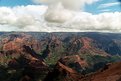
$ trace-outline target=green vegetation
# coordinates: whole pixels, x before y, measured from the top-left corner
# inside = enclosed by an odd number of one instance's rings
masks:
[[[1,44],[0,46],[0,51],[4,50],[3,49],[3,46]]]
[[[14,70],[10,69],[7,67],[0,65],[0,81],[19,81],[19,80],[22,76],[23,69],[22,71],[22,69]]]
[[[93,65],[100,62],[104,62],[109,63],[116,62],[121,60],[121,56],[117,55],[113,56],[106,56],[108,57],[97,55],[81,55],[82,58],[86,59],[86,60],[89,64]]]
[[[86,59],[87,63],[88,61],[89,67],[87,67],[84,71],[83,69],[82,74],[86,74],[97,71],[98,70],[104,67],[107,63],[111,63],[121,61],[121,56],[117,56],[119,55],[105,57],[103,56],[97,55],[91,56],[93,55],[81,55],[82,58]]]
[[[45,62],[50,66],[51,66],[55,65],[60,58],[66,55],[63,53],[65,52],[65,48],[63,47],[62,46],[59,50],[57,47],[58,50],[51,48],[50,49],[50,55],[45,58]],[[39,54],[43,55],[45,53],[42,52]]]

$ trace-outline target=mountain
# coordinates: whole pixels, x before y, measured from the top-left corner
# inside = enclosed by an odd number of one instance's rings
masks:
[[[116,62],[118,63],[109,64],[107,65],[102,69],[98,72],[94,74],[87,76],[83,79],[81,80],[84,81],[121,81],[121,62]]]
[[[70,43],[68,47],[67,46],[67,51],[69,51],[69,53],[74,54],[78,54],[76,53],[81,54],[87,54],[98,55],[99,54],[103,56],[108,56],[108,53],[107,53],[103,50],[99,48],[96,47],[94,43],[95,40],[91,39],[93,38],[85,37],[81,37],[79,38],[75,38],[70,40]]]
[[[59,62],[69,67],[74,69],[76,71],[82,73],[85,69],[89,67],[88,62],[83,58],[82,58],[78,55],[74,55],[70,56],[66,56],[60,59]]]
[[[121,62],[119,62],[111,64],[106,65],[103,69],[100,70],[95,73],[91,74],[85,76],[85,75],[78,74],[76,71],[71,68],[68,67],[59,62],[58,62],[55,67],[53,71],[47,75],[47,76],[44,81],[120,81],[121,79]]]
[[[43,49],[45,46],[45,50],[44,48],[42,52],[44,54],[42,56],[44,57],[42,58],[51,57],[51,55],[54,56],[51,54],[56,54],[54,53],[58,54],[59,53],[60,54],[61,53],[63,48],[63,44],[59,37],[56,36],[52,34],[50,34],[50,36],[45,39],[39,42],[43,43],[42,44]]]
[[[0,76],[0,80],[2,81],[18,81],[16,80],[25,81],[32,81],[30,80],[34,81],[41,78],[41,79],[44,78],[45,75],[49,72],[48,65],[47,66],[44,60],[38,53],[38,51],[39,53],[41,49],[41,45],[39,41],[34,38],[30,35],[29,35],[22,33],[20,34],[10,34],[4,38],[3,36],[1,42],[0,60],[0,68],[1,66],[0,72],[2,72]],[[10,79],[7,80],[6,76],[7,77]]]
[[[32,44],[34,43],[39,45],[33,45],[34,47],[32,48],[36,49],[36,51],[40,52],[40,49],[43,50],[48,46],[51,51],[52,49],[52,53],[54,50],[59,51],[60,51],[61,48],[61,52],[64,51],[64,52],[73,53],[87,53],[85,52],[96,55],[94,54],[109,55],[107,54],[115,55],[117,55],[115,54],[120,55],[121,51],[121,36],[120,34],[112,33],[93,33],[90,32],[86,33],[88,32],[74,33],[73,32],[67,33],[47,33],[28,32],[24,33],[26,32],[20,33],[10,32],[6,33],[8,32],[4,33],[3,32],[0,36],[3,41],[8,41],[6,40],[7,38],[10,43],[9,39],[10,40],[15,39],[14,42],[15,44],[15,42],[19,42],[19,43],[23,41],[29,41],[29,43],[27,42],[24,43],[30,44],[28,43]],[[26,39],[22,39],[21,41],[19,41],[19,38],[21,38],[23,37]],[[23,36],[21,35],[22,33],[23,35]],[[5,51],[7,49],[6,47]],[[7,47],[7,42],[6,45]],[[15,35],[17,36],[14,36]],[[33,40],[35,41],[32,41]],[[39,44],[40,43],[42,44]]]
[[[114,81],[120,81],[120,69],[118,64],[120,64],[121,60],[121,34],[113,33],[106,33],[86,32],[77,32],[79,33],[74,32],[70,32],[66,33],[62,32],[58,33],[54,33],[24,32],[1,32],[0,35],[0,81],[49,81],[51,78],[51,81],[99,81],[98,78],[109,81],[111,81],[106,78],[112,76],[111,80]],[[113,75],[110,74],[115,74]]]
[[[51,81],[49,80],[54,81],[80,81],[83,76],[78,73],[74,70],[62,64],[63,63],[58,62],[55,67],[52,73],[51,71],[47,76],[44,81]],[[82,76],[82,77],[81,78],[81,76]]]
[[[119,54],[121,53],[121,44],[120,46],[121,35],[119,34],[114,34],[110,33],[108,34],[104,33],[103,35],[103,33],[99,33],[95,34],[96,33],[89,33],[91,34],[87,34],[87,36],[97,41],[95,41],[97,48],[99,48],[112,55]]]

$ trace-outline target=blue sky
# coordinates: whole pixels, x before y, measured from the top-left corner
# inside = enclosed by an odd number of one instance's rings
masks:
[[[121,12],[121,8],[119,4],[111,5],[107,7],[103,8],[104,7],[100,8],[98,7],[103,5],[101,4],[107,5],[105,4],[114,3],[118,3],[118,0],[101,0],[97,2],[90,5],[86,5],[84,9],[84,11],[91,13],[96,14],[104,12],[117,12],[115,11]],[[37,5],[31,1],[33,0],[0,0],[0,6],[4,6],[11,7],[25,5],[25,6],[28,5]]]
[[[10,7],[23,5],[30,5],[35,4],[31,1],[33,0],[0,0],[0,6],[10,6]]]
[[[91,5],[89,5],[85,6],[85,11],[93,13],[100,13],[104,11],[102,10],[110,10],[107,12],[114,12],[118,11],[121,12],[121,9],[120,4],[114,5],[108,7],[102,8],[97,8],[103,4],[117,3],[119,3],[118,0],[101,0],[98,2],[94,3]]]

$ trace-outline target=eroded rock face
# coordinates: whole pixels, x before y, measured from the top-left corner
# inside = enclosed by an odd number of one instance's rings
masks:
[[[83,71],[84,69],[85,71],[85,68],[89,67],[89,66],[85,59],[82,58],[78,55],[74,55],[70,56],[66,56],[60,59],[59,61],[63,64],[74,69],[79,72]]]
[[[92,75],[91,80],[92,81],[120,81],[121,79],[121,62],[116,63],[110,64],[105,66],[104,69],[103,69],[99,72],[95,73],[97,74]]]
[[[90,38],[86,37],[81,37],[79,38],[73,38],[70,42],[70,44],[67,50],[68,50],[70,54],[88,54],[95,55],[108,56],[109,54],[105,52],[105,51],[95,47],[94,43],[93,45],[94,40]]]
[[[44,81],[81,81],[81,79],[83,76],[79,74],[74,70],[73,69],[68,67],[68,66],[63,65],[62,63],[58,62],[55,67],[53,71],[48,74]]]
[[[11,34],[8,36],[2,39],[1,46],[2,44],[2,50],[6,52],[11,51],[13,51],[17,53],[21,53],[23,51],[23,47],[21,46],[26,45],[31,46],[33,49],[37,51],[37,52],[41,50],[41,44],[35,39],[30,35],[29,35],[22,33],[20,34]]]
[[[81,79],[85,76],[81,74],[80,75],[81,71],[79,74],[79,70],[82,70],[86,67],[88,67],[88,65],[86,61],[82,58],[81,59],[79,55],[73,55],[71,56],[66,56],[60,59],[55,66],[54,70],[51,72],[49,72],[44,81],[51,81],[49,80],[54,81],[81,81]]]
[[[20,79],[20,81],[25,81],[23,80],[27,81],[31,80],[29,81],[38,81],[41,77],[41,79],[45,77],[49,71],[48,67],[44,61],[41,57],[41,56],[38,55],[33,49],[28,46],[23,46],[23,48],[26,54],[24,54],[20,55],[20,57],[15,59],[11,59],[9,63],[8,62],[8,67],[12,69],[16,69],[14,70],[21,69],[19,70],[23,69],[22,73],[23,73]]]
[[[51,81],[49,80],[54,81],[121,81],[121,62],[117,63],[111,64],[106,65],[103,69],[100,70],[95,73],[87,75],[83,76],[85,75],[78,74],[78,72],[77,72],[71,68],[69,68],[69,67],[62,64],[63,63],[58,62],[56,65],[56,66],[53,71],[48,74],[44,81]]]
[[[62,54],[60,52],[64,51],[62,50],[63,48],[63,42],[60,40],[61,39],[53,34],[50,34],[50,36],[44,40],[42,41],[41,42],[44,49],[45,46],[45,49],[43,51],[43,58],[47,58],[45,57],[50,58],[51,57],[53,53],[60,54]]]
[[[121,62],[117,62],[119,63],[108,64],[102,69],[98,71],[95,73],[88,75],[81,79],[81,81],[121,81]]]
[[[12,59],[21,57],[19,56],[23,54],[25,55],[28,53],[25,52],[25,48],[23,46],[25,45],[31,47],[34,51],[35,49],[36,53],[40,52],[41,50],[41,45],[39,41],[34,38],[30,35],[24,34],[25,33],[22,33],[18,34],[12,34],[8,35],[5,37],[3,37],[0,43],[0,48],[1,46],[0,50],[0,54],[1,52],[0,56],[2,56],[0,60],[0,62],[5,63],[7,63]],[[29,53],[28,56],[30,56]],[[6,58],[8,59],[5,59]]]
[[[11,77],[10,80],[13,81],[12,78],[16,78],[15,80],[17,79],[19,81],[37,81],[45,77],[46,74],[47,76],[48,70],[49,72],[48,67],[41,56],[37,53],[41,51],[41,45],[40,41],[37,40],[30,35],[29,35],[22,33],[20,34],[11,34],[2,39],[1,43],[0,44],[2,47],[0,53],[0,61],[2,65],[7,66],[8,70],[9,70],[11,75],[15,74],[14,73],[13,70],[15,71],[16,75],[12,76],[9,77]]]

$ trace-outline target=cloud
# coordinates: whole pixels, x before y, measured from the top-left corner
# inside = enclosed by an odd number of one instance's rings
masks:
[[[27,6],[19,6],[11,8],[9,7],[0,7],[0,25],[4,26],[3,27],[3,29],[0,29],[1,30],[5,29],[7,30],[11,28],[12,29],[12,30],[17,28],[18,29],[20,30],[29,26],[30,26],[30,27],[38,22],[37,18],[38,20],[38,16],[40,20],[41,19],[40,15],[42,15],[47,10],[47,6],[39,6],[29,5]],[[8,28],[9,26],[10,28]]]
[[[96,31],[100,30],[98,31],[103,30],[110,30],[108,31],[113,30],[121,30],[121,25],[120,20],[121,22],[120,16],[121,18],[121,13],[120,12],[110,13],[106,12],[108,13],[103,13],[96,15],[91,14],[91,13],[84,12],[82,13],[78,13],[74,20],[71,22],[70,22],[72,27],[74,27],[74,26],[78,28],[76,29],[82,30],[80,29],[87,30],[98,30]]]
[[[48,5],[48,8],[45,14],[45,20],[49,21],[47,22],[52,22],[63,23],[71,19],[73,14],[72,15],[72,11],[82,10],[86,3],[87,4],[91,4],[98,1],[99,0],[33,0],[34,2]]]
[[[108,9],[103,9],[99,11],[106,12],[110,12],[112,10]]]
[[[91,4],[100,0],[32,0],[36,3],[39,3],[46,4],[50,6],[54,5],[53,6],[55,5],[56,6],[55,4],[61,3],[62,4],[64,8],[68,9],[75,10],[82,8],[85,4]]]
[[[62,23],[70,19],[70,17],[71,19],[73,15],[72,15],[71,11],[64,8],[60,2],[59,5],[58,3],[56,7],[49,7],[49,8],[45,14],[45,20],[50,21],[48,22],[53,22]]]
[[[67,12],[71,12],[65,9],[60,5],[61,8],[59,8],[60,13],[55,12],[58,14],[60,14],[60,16],[56,16],[57,18],[57,19],[61,16],[60,20],[57,22],[57,20],[55,19],[53,19],[52,23],[44,20],[46,19],[43,16],[45,15],[46,11],[49,8],[46,6],[40,5],[30,5],[28,6],[20,6],[11,8],[7,7],[0,7],[0,31],[31,31],[48,32],[71,32],[88,31],[98,31],[103,32],[101,31],[117,32],[121,32],[121,12],[109,12],[101,13],[96,15],[86,12],[81,11],[75,12],[72,11],[71,14]],[[67,20],[64,20],[65,14]],[[62,22],[62,21],[66,21],[67,22],[59,23],[58,22]],[[64,12],[68,13],[67,14],[63,13],[63,10],[65,10]],[[71,19],[67,19],[70,18],[71,16]],[[62,12],[61,10],[62,7]]]
[[[113,3],[108,3],[102,4],[98,7],[99,9],[104,8],[110,7],[113,6],[120,5],[120,2],[111,2]]]
[[[117,0],[120,2],[121,4],[121,0]]]

